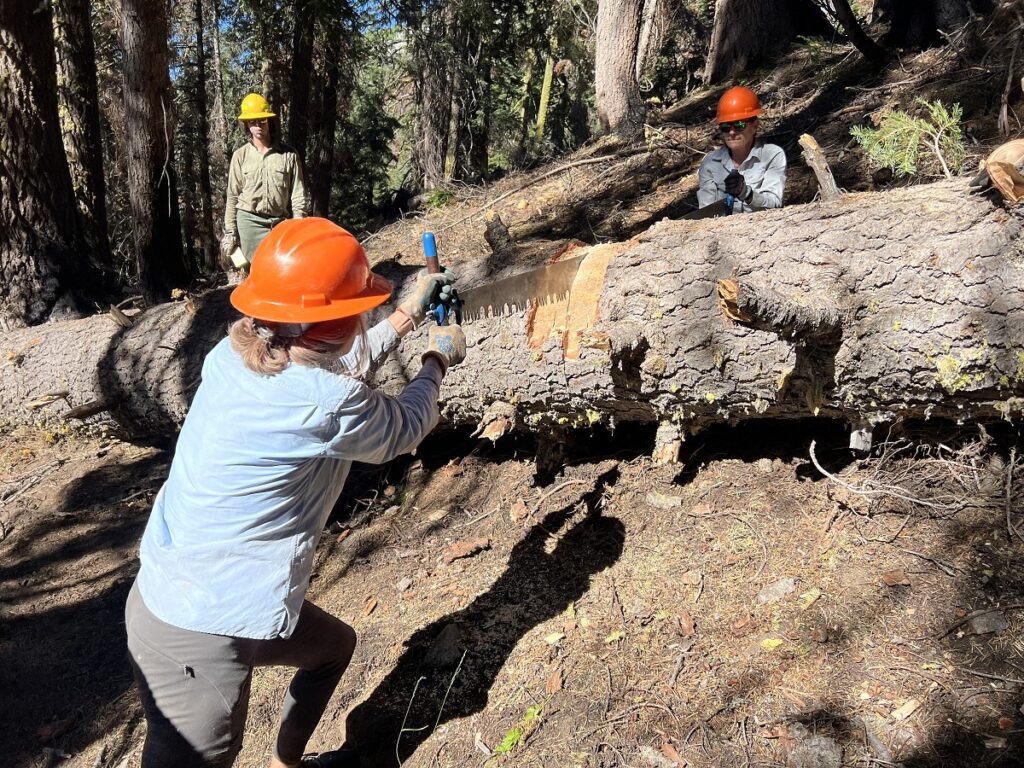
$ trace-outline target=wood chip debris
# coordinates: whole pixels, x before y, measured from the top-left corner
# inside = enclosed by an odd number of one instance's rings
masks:
[[[921,701],[917,699],[912,698],[891,713],[891,717],[895,720],[904,720],[910,717],[921,705]]]
[[[881,574],[881,578],[885,585],[892,587],[897,586],[910,586],[911,582],[903,569],[897,569],[884,572]]]
[[[445,564],[449,564],[455,560],[470,557],[477,554],[482,551],[490,549],[491,545],[491,540],[487,536],[474,539],[459,541],[445,549],[442,555],[442,558]]]

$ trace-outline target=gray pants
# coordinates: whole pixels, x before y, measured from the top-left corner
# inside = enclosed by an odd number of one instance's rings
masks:
[[[257,248],[273,227],[285,220],[284,217],[268,217],[237,208],[236,213],[236,222],[240,246],[250,264]]]
[[[142,768],[226,768],[232,765],[242,746],[253,667],[275,665],[298,667],[283,704],[275,754],[284,763],[297,763],[354,651],[356,637],[353,628],[307,601],[303,605],[295,632],[288,639],[256,640],[215,635],[182,629],[162,622],[147,609],[134,585],[127,601],[125,619],[132,665],[148,725],[142,760]]]

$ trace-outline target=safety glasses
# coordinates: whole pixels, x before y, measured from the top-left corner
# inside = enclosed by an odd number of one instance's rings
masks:
[[[750,121],[744,120],[738,120],[731,122],[723,122],[718,125],[718,130],[724,134],[734,131],[739,132],[743,132],[750,123]]]

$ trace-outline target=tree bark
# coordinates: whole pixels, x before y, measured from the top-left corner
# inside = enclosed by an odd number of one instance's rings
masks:
[[[420,30],[414,34],[414,55],[418,68],[416,88],[416,140],[414,150],[414,162],[417,172],[417,187],[428,189],[440,186],[446,181],[445,167],[448,149],[453,94],[450,85],[450,72],[448,46],[442,43],[447,40],[450,10],[445,4],[427,11]]]
[[[656,57],[663,37],[666,20],[666,6],[663,0],[645,0],[642,11],[635,66],[637,81],[641,80],[649,63]]]
[[[453,168],[453,178],[471,183],[477,183],[487,175],[488,168],[491,85],[491,46],[481,32],[481,27],[490,25],[490,16],[485,19],[475,18],[460,18],[456,42],[459,56],[454,77],[453,116],[455,140]]]
[[[136,263],[141,290],[147,301],[153,303],[167,300],[173,287],[183,287],[189,280],[189,271],[183,254],[174,155],[174,123],[173,102],[168,69],[168,9],[163,0],[123,0],[121,19],[121,41],[124,54],[124,98],[127,128],[128,176],[131,202]]]
[[[568,300],[514,315],[465,322],[471,357],[450,371],[441,390],[445,416],[451,424],[488,425],[496,419],[538,432],[625,422],[672,422],[684,431],[755,418],[834,417],[862,426],[902,418],[996,419],[1024,417],[1024,366],[1019,353],[1024,333],[1024,265],[1019,261],[1024,211],[995,208],[986,198],[968,195],[966,182],[958,180],[885,193],[860,193],[843,199],[715,220],[661,222],[632,241],[589,248]],[[19,424],[98,400],[110,405],[117,420],[130,430],[172,433],[183,417],[197,382],[204,353],[222,336],[232,314],[223,291],[206,295],[193,315],[182,302],[148,309],[126,330],[104,316],[13,333],[4,340],[12,366],[0,382],[0,418]],[[406,341],[377,373],[377,383],[395,393],[416,369],[425,329]],[[488,281],[485,264],[476,259],[455,266],[466,285]],[[55,392],[67,392],[66,399],[28,411],[25,406]],[[393,268],[396,278],[414,271]]]
[[[310,122],[309,118],[315,18],[312,0],[294,0],[294,26],[292,46],[291,79],[291,104],[288,123],[288,142],[305,164]]]
[[[311,212],[314,216],[327,217],[329,213],[330,197],[334,167],[335,136],[339,109],[339,89],[344,88],[343,110],[347,115],[353,77],[347,77],[344,87],[341,82],[342,59],[346,73],[351,73],[349,58],[350,52],[347,44],[342,46],[343,29],[339,23],[329,24],[325,32],[327,38],[324,45],[324,68],[326,77],[321,77],[319,99],[319,126],[312,145],[309,165]]]
[[[598,7],[596,39],[595,86],[599,121],[604,131],[627,137],[635,135],[642,129],[645,112],[637,75],[637,55],[645,0],[601,0]],[[656,0],[646,0],[652,4]]]
[[[848,0],[833,0],[832,5],[836,18],[842,27],[845,34],[866,59],[874,63],[879,63],[885,59],[885,50],[876,43],[864,32],[851,8]]]
[[[942,32],[950,32],[966,23],[970,16],[968,0],[877,0],[873,9],[873,20],[889,24],[889,31],[885,37],[885,44],[892,47],[917,49],[931,47],[942,44]]]
[[[207,102],[207,79],[206,75],[207,59],[205,46],[203,0],[194,0],[194,12],[196,55],[195,67],[196,71],[194,102],[198,124],[197,159],[199,170],[200,213],[199,232],[203,253],[202,265],[205,272],[213,274],[218,268],[217,255],[213,225],[212,188],[210,169],[210,135]]]
[[[108,230],[95,53],[88,0],[54,0],[53,17],[57,59],[57,84],[63,143],[67,156],[84,236],[95,264],[102,270],[112,269],[112,263]]]
[[[831,33],[832,28],[812,0],[717,0],[710,48],[705,69],[705,82],[711,84],[721,82],[764,60],[771,54],[783,49],[799,35],[826,35]]]
[[[29,14],[20,0],[0,0],[0,129],[0,269],[0,326],[7,327],[43,322],[52,314],[76,313],[80,304],[78,293],[99,289],[98,278],[89,271],[81,228],[76,213],[74,192],[60,133],[52,19],[49,4],[44,4]]]
[[[228,127],[229,122],[226,111],[227,107],[224,102],[223,63],[220,48],[220,6],[221,0],[211,0],[213,20],[212,30],[212,43],[215,74],[213,81],[214,104],[212,110],[213,121],[212,132],[212,146],[215,156],[219,155],[222,159],[225,178],[232,152]]]

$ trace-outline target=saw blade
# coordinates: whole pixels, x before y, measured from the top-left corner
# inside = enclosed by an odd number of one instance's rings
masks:
[[[463,323],[490,317],[515,314],[535,306],[566,301],[581,264],[587,253],[572,257],[470,289],[464,293],[459,291]]]
[[[691,212],[681,217],[683,220],[696,220],[715,217],[729,214],[729,207],[723,199],[715,202]]]

